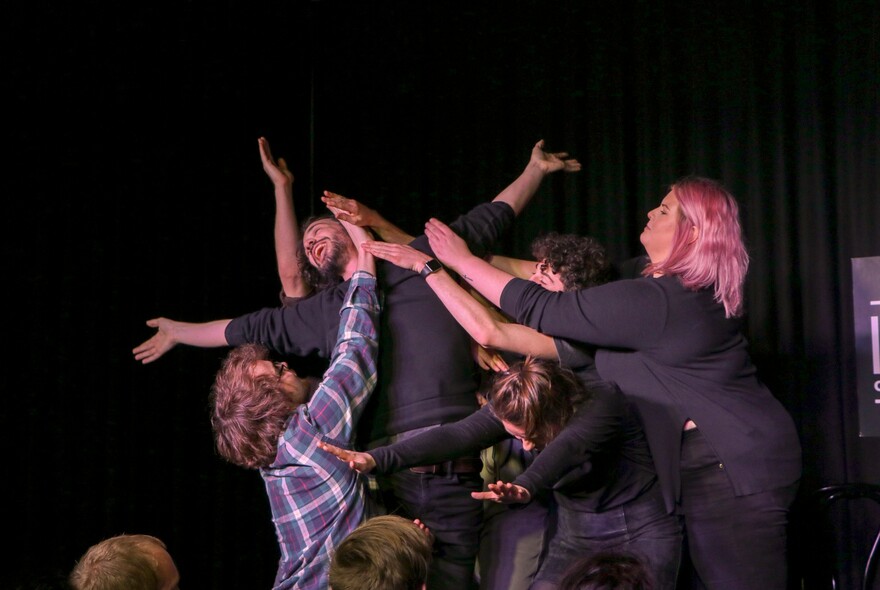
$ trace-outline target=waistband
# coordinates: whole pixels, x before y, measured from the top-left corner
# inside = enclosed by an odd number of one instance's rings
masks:
[[[446,475],[451,474],[478,473],[482,471],[483,464],[479,457],[463,457],[437,464],[411,467],[409,470],[415,473],[424,474]]]

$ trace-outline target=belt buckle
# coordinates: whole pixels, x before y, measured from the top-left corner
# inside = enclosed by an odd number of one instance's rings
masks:
[[[428,465],[418,466],[410,468],[410,471],[420,474],[437,474],[441,472],[441,464],[434,464],[432,465]]]

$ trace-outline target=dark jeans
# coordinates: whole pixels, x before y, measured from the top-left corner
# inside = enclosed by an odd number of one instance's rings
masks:
[[[639,497],[622,506],[598,513],[578,512],[558,505],[557,533],[550,542],[547,555],[532,586],[532,590],[549,590],[557,587],[567,567],[578,558],[603,550],[623,550],[634,554],[645,560],[654,578],[656,590],[674,590],[681,554],[682,534],[679,516],[667,514],[659,486],[655,484]]]
[[[475,562],[479,547],[479,537],[482,524],[483,503],[472,498],[470,493],[482,491],[483,481],[480,473],[438,475],[413,473],[407,469],[393,474],[377,478],[382,489],[386,511],[412,519],[417,518],[427,525],[435,537],[433,557],[427,586],[428,590],[471,590],[476,588],[475,573]]]
[[[684,432],[681,459],[681,504],[688,549],[695,573],[694,588],[701,588],[731,590],[785,590],[787,573],[786,530],[788,511],[796,495],[797,484],[788,487],[745,496],[735,496],[731,483],[723,465],[697,428]]]
[[[551,509],[548,502],[533,501],[525,505],[511,506],[489,502],[484,507],[484,517],[479,556],[479,578],[481,590],[525,590],[529,588],[539,568],[548,537],[553,528]]]

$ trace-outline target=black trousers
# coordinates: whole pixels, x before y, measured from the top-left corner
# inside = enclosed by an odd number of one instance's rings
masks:
[[[786,530],[789,510],[797,491],[797,483],[787,487],[745,496],[736,496],[725,468],[697,428],[683,433],[681,461],[681,512],[683,516],[687,547],[693,568],[692,587],[713,590],[785,590],[787,573],[787,545]]]

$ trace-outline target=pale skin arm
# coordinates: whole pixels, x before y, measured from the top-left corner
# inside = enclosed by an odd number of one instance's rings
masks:
[[[414,238],[386,219],[377,211],[357,201],[329,191],[325,191],[321,199],[340,221],[345,221],[361,227],[370,227],[383,241],[400,244],[409,244]]]
[[[470,285],[495,306],[500,306],[500,296],[508,282],[516,277],[496,268],[484,260],[473,255],[468,248],[466,243],[450,228],[439,220],[432,218],[426,224],[426,234],[429,239],[429,243],[437,258],[446,266],[454,270]]]
[[[532,150],[530,160],[522,174],[492,200],[508,203],[518,216],[537,191],[545,176],[557,171],[576,172],[581,169],[581,164],[575,159],[570,158],[568,153],[564,152],[553,153],[544,151],[544,139],[537,141]]]
[[[500,320],[456,282],[444,269],[428,275],[426,279],[427,283],[458,322],[478,344],[484,347],[512,351],[521,354],[553,359],[557,358],[556,347],[551,337],[544,335],[529,327]],[[422,268],[430,256],[409,246],[392,244],[381,242],[368,242],[363,246],[378,258],[383,259],[403,268],[418,271]],[[485,262],[487,267],[493,268]]]
[[[523,487],[510,483],[506,483],[500,480],[496,483],[492,484],[488,484],[488,491],[471,493],[472,498],[479,500],[486,500],[504,504],[523,503],[528,503],[531,499],[530,493]]]
[[[195,323],[181,322],[162,317],[147,320],[147,326],[157,328],[157,332],[149,339],[133,349],[134,358],[146,365],[158,359],[177,344],[183,344],[198,347],[207,348],[227,346],[225,331],[231,319],[225,319],[202,323]]]
[[[494,267],[516,277],[528,280],[535,272],[537,261],[519,259],[496,255],[492,255],[487,261]]]
[[[294,178],[283,158],[273,159],[268,140],[262,136],[258,141],[263,168],[267,175],[274,185],[276,206],[274,229],[275,250],[278,274],[285,295],[289,297],[304,297],[311,291],[311,287],[301,275],[298,253],[302,246],[299,226],[294,207],[292,189]]]

